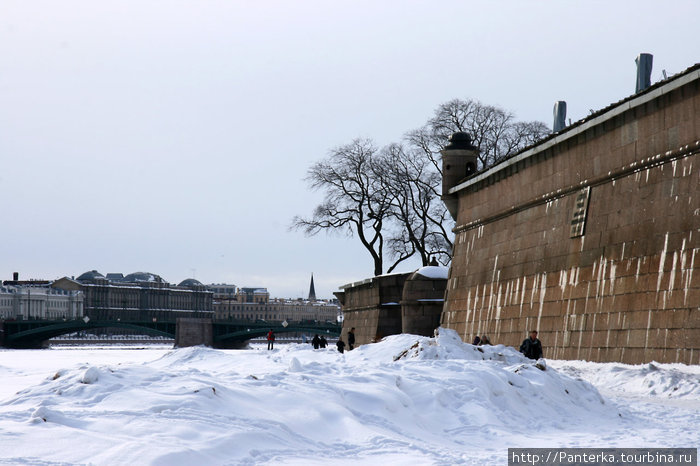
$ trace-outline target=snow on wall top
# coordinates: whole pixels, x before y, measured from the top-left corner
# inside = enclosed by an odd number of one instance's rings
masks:
[[[434,279],[448,279],[448,272],[449,268],[444,266],[426,266],[417,270],[416,273],[427,278]]]

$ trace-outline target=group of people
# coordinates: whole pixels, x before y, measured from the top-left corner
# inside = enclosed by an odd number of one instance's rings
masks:
[[[520,346],[519,351],[528,358],[536,360],[542,358],[543,352],[541,342],[537,337],[538,333],[536,330],[532,330],[529,335],[529,337],[524,340]],[[490,339],[485,335],[482,336],[476,335],[472,343],[474,346],[487,345],[491,345]]]
[[[311,341],[311,343],[314,349],[325,348],[326,348],[328,343],[324,335],[319,336],[317,333]]]
[[[475,346],[484,345],[491,345],[491,343],[489,337],[485,335],[481,336],[476,335],[474,339],[472,344]]]
[[[327,347],[328,343],[325,336],[316,334],[311,341],[311,343],[314,349],[325,348]],[[355,345],[355,329],[353,326],[348,332],[347,338],[348,340],[348,350],[352,350]],[[272,350],[274,348],[275,334],[272,328],[267,334],[268,350]],[[340,337],[336,344],[337,348],[340,353],[344,353],[346,344]]]
[[[327,341],[324,336],[319,337],[318,335],[315,335],[311,342],[314,348],[315,349],[326,348],[327,344]],[[355,328],[353,327],[348,331],[347,338],[348,342],[347,345],[348,351],[353,349],[355,345]],[[337,341],[336,346],[340,353],[344,353],[346,345],[341,336]]]
[[[538,334],[537,330],[531,330],[529,337],[524,340],[520,346],[519,351],[528,358],[536,360],[542,358],[543,354],[542,345],[540,341],[537,337]],[[328,343],[324,336],[316,334],[311,342],[313,349],[326,348]],[[353,326],[348,332],[347,336],[348,344],[347,343],[348,350],[352,350],[355,345],[355,329]],[[476,335],[473,341],[473,345],[491,345],[490,339],[485,335],[480,336]],[[268,346],[268,350],[272,350],[274,346],[275,336],[274,332],[271,328],[267,335]],[[340,353],[344,353],[346,345],[342,338],[339,338],[336,347]]]
[[[348,332],[347,339],[348,337],[348,350],[352,350],[355,345],[355,329],[353,326]],[[340,337],[336,345],[337,348],[340,353],[344,353],[346,344]]]

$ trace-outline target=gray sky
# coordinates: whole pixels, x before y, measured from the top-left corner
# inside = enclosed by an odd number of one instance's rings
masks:
[[[287,229],[294,214],[309,216],[322,195],[309,191],[303,179],[309,166],[333,148],[357,137],[372,137],[380,145],[400,140],[405,133],[424,124],[439,104],[454,98],[472,98],[513,111],[519,120],[541,120],[551,127],[553,102],[566,99],[572,121],[634,93],[636,56],[641,52],[654,53],[653,83],[700,61],[700,40],[697,35],[700,1],[613,1],[293,1],[69,1],[4,0],[0,8],[0,278],[9,279],[15,270],[24,278],[56,278],[95,269],[103,273],[150,271],[174,283],[193,276],[201,281],[267,287],[273,296],[295,297],[307,294],[310,274],[314,273],[318,296],[327,297],[341,285],[371,276],[372,261],[354,238],[321,235],[309,238]]]

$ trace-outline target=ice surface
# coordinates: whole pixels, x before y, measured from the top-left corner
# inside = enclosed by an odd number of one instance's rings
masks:
[[[310,464],[506,464],[507,447],[556,447],[690,447],[700,445],[700,399],[697,366],[596,364],[574,361],[547,361],[543,370],[512,348],[501,345],[476,347],[462,342],[454,331],[441,329],[434,338],[400,334],[340,355],[335,349],[313,350],[309,344],[278,344],[273,352],[260,345],[248,350],[218,350],[202,347],[148,350],[0,350],[0,464],[107,464],[111,465]]]

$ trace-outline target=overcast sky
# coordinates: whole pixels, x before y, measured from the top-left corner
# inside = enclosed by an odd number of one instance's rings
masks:
[[[294,215],[310,215],[322,194],[309,191],[304,179],[308,166],[326,156],[329,149],[360,136],[373,138],[379,145],[401,140],[403,134],[424,124],[439,104],[454,98],[472,98],[513,111],[518,120],[541,120],[551,127],[553,102],[566,99],[569,118],[575,121],[635,92],[635,58],[641,51],[654,54],[653,82],[700,62],[700,40],[697,34],[699,1],[481,1],[193,1],[68,1],[3,0],[0,9],[0,279],[9,279],[15,270],[24,278],[58,278],[96,269],[102,273],[149,271],[174,284],[192,276],[203,282],[268,287],[273,297],[305,296],[313,271],[318,296],[330,298],[338,286],[371,276],[374,264],[355,238],[321,235],[309,238],[287,230]]]

